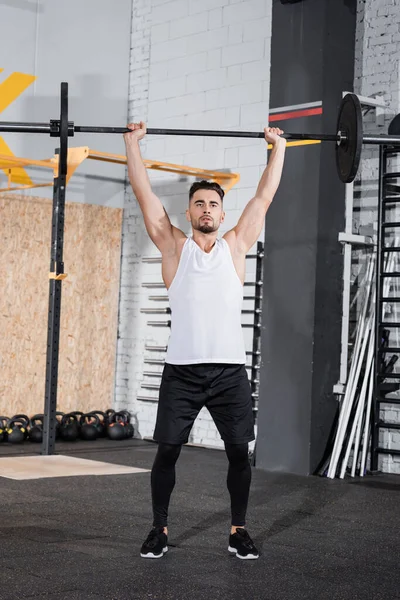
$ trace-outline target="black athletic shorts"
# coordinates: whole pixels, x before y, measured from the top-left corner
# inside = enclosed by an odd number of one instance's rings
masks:
[[[190,432],[197,415],[205,405],[208,409],[224,442],[238,444],[249,442],[255,439],[254,430],[254,417],[252,407],[251,388],[246,369],[244,364],[219,364],[207,363],[187,365],[177,365],[166,363],[164,367],[160,390],[156,425],[153,438],[159,443],[176,444],[184,444],[188,442]]]

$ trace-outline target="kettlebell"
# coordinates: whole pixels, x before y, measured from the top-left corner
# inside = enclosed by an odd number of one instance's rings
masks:
[[[108,409],[105,413],[105,417],[104,422],[106,430],[108,426],[108,425],[113,422],[113,415],[115,414],[115,410],[111,409]]]
[[[123,431],[123,439],[126,439],[128,436],[128,428],[127,430],[128,422],[128,418],[125,412],[123,411],[119,411],[115,413],[115,418],[117,422],[122,423],[120,424],[124,427]]]
[[[24,414],[16,414],[18,415],[14,415],[13,419],[14,418],[18,420],[22,420],[25,422],[24,429],[24,439],[27,439],[29,434],[29,420],[30,420],[28,416]]]
[[[21,443],[24,441],[25,437],[26,427],[26,423],[24,419],[21,419],[16,416],[8,420],[6,428],[7,437],[7,441],[14,444]]]
[[[0,416],[0,442],[6,441],[6,426],[9,419],[9,418],[4,416]]]
[[[76,441],[79,435],[79,427],[77,414],[69,413],[63,416],[61,421],[60,432],[60,437],[65,441]]]
[[[125,424],[123,420],[125,417],[116,413],[111,417],[113,422],[110,422],[107,428],[107,436],[112,440],[121,440],[125,438]]]
[[[132,438],[134,434],[134,428],[132,424],[131,423],[131,415],[128,410],[119,411],[121,415],[122,414],[126,415],[126,426],[125,424],[126,430],[126,437],[128,438]]]
[[[30,425],[29,434],[29,440],[34,443],[41,443],[43,438],[43,426],[44,414],[37,414],[30,418],[29,427]]]
[[[100,422],[98,415],[91,413],[86,413],[80,417],[80,427],[81,425],[80,436],[81,438],[87,441],[93,441],[97,439],[98,435],[98,431],[97,426]]]
[[[101,420],[99,417],[99,422],[94,424],[97,430],[97,437],[102,438],[106,436],[106,416],[104,412],[100,411],[92,411],[88,414],[98,415],[97,416],[101,415]]]
[[[60,438],[60,434],[61,420],[65,413],[58,411],[56,413],[57,424],[56,422],[56,440]],[[60,417],[62,418],[57,418]]]
[[[80,418],[85,414],[81,411],[73,411],[69,414],[75,415],[77,417],[78,435],[79,436],[81,431]]]

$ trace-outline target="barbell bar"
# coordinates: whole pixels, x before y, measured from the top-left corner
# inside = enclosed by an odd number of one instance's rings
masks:
[[[154,135],[190,136],[211,137],[257,138],[264,138],[264,132],[213,130],[174,129],[154,128],[147,128],[147,134]],[[53,137],[59,137],[57,120],[54,127],[47,123],[0,122],[0,132],[17,133],[39,133],[50,134],[54,132]],[[338,132],[337,134],[284,133],[280,137],[290,140],[305,141],[322,141],[335,142],[339,144],[348,142],[347,134]],[[113,127],[79,126],[69,121],[69,137],[73,137],[74,133],[83,133],[122,134],[127,133],[131,130],[125,127]],[[400,137],[393,135],[367,135],[362,137],[362,144],[400,144]]]
[[[146,130],[148,135],[188,135],[206,137],[264,138],[264,132],[252,131],[231,131],[204,129],[157,129],[149,128]],[[53,137],[59,137],[58,122],[57,120],[54,127],[47,123],[24,123],[8,121],[0,121],[0,131],[3,133],[45,133],[49,134],[54,133]],[[346,134],[338,132],[337,134],[313,133],[284,133],[280,136],[288,140],[312,140],[324,142],[335,142],[339,144],[347,142],[348,138]],[[131,131],[126,127],[97,127],[74,125],[73,121],[69,121],[68,124],[69,137],[73,137],[75,133],[114,133],[123,134]],[[396,135],[366,135],[362,137],[362,144],[400,144],[400,137]]]
[[[147,128],[147,134],[154,135],[190,136],[211,137],[257,138],[264,138],[264,132],[212,130],[173,129],[155,128]],[[59,137],[57,120],[54,127],[47,123],[0,122],[0,132],[17,133],[42,133],[46,134],[55,133],[54,137]],[[346,134],[338,132],[337,134],[284,133],[280,137],[290,140],[307,141],[322,141],[335,142],[339,144],[347,142],[348,138]],[[122,134],[127,133],[131,130],[125,127],[113,127],[79,126],[69,121],[69,137],[73,137],[74,133],[83,133]],[[362,144],[400,144],[400,137],[393,135],[367,135],[362,137]]]
[[[255,138],[264,138],[264,132],[235,131],[221,130],[204,130],[182,129],[147,128],[147,135],[154,135],[190,136],[211,137]],[[49,134],[54,132],[54,137],[57,137],[57,121],[54,126],[44,123],[24,123],[0,122],[0,131],[5,132],[38,133],[45,133]],[[69,122],[70,131],[68,136],[72,136],[76,133],[107,134],[122,134],[127,133],[131,130],[125,127],[110,127],[82,126],[76,125],[72,122]],[[292,134],[288,133],[281,136],[289,140],[305,140],[328,141],[336,142],[340,139],[338,135],[308,134]]]
[[[360,103],[356,95],[349,93],[344,96],[340,105],[337,122],[337,134],[285,133],[281,136],[287,140],[332,142],[336,143],[336,161],[339,177],[345,184],[353,181],[357,173],[361,156],[361,149],[363,144],[383,145],[400,145],[400,137],[393,135],[363,135],[362,112]],[[148,128],[146,134],[155,135],[247,138],[264,138],[264,132],[180,129]],[[51,119],[49,123],[7,122],[0,122],[0,132],[9,133],[28,133],[47,134],[53,137],[61,137],[61,121]],[[113,127],[79,126],[68,120],[68,137],[72,137],[76,133],[124,134],[130,130],[125,127]]]

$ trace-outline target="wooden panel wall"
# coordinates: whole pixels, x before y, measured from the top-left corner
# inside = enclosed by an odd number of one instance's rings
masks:
[[[87,204],[67,203],[65,217],[64,260],[67,277],[62,284],[61,330],[60,336],[58,410],[65,412],[72,410],[106,409],[112,405],[113,396],[118,312],[122,209]],[[52,202],[47,199],[9,194],[0,194],[0,415],[11,416],[20,412],[30,415],[43,412],[47,334]]]

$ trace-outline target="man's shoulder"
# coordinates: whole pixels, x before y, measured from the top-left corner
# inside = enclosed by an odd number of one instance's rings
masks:
[[[238,243],[237,236],[235,229],[233,228],[224,234],[221,239],[225,240],[225,241],[228,245],[232,255],[234,256],[243,255],[245,256],[248,253],[243,251],[243,250]]]

